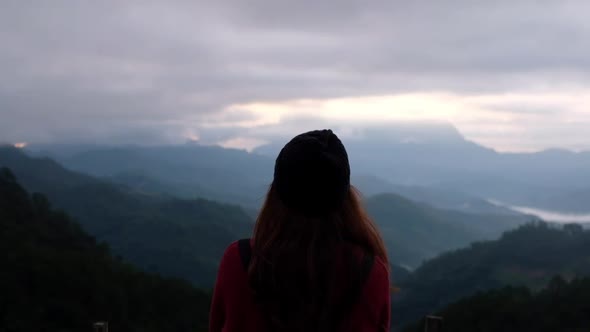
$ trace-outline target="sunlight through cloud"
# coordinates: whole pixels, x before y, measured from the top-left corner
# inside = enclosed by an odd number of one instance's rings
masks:
[[[551,142],[564,142],[563,146],[575,150],[589,147],[584,135],[574,135],[580,125],[590,123],[590,90],[575,90],[564,92],[552,92],[544,91],[524,93],[467,95],[444,93],[415,93],[392,95],[325,99],[305,99],[274,102],[259,102],[232,105],[228,108],[229,112],[247,112],[256,118],[247,122],[223,123],[227,126],[235,125],[255,128],[259,126],[280,125],[281,121],[294,115],[320,119],[330,123],[342,123],[371,125],[392,122],[435,121],[452,123],[469,139],[502,151],[532,151],[550,147]]]

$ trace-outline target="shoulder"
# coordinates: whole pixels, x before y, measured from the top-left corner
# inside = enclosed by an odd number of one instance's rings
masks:
[[[235,241],[228,246],[225,250],[219,266],[219,272],[227,275],[231,275],[235,274],[238,270],[242,270],[241,259],[239,249],[239,241]]]
[[[234,241],[225,249],[224,256],[229,255],[231,255],[235,253],[239,253],[239,241]]]
[[[223,255],[222,262],[225,260],[234,260],[235,258],[239,258],[240,254],[239,253],[239,241],[234,241],[226,248]]]

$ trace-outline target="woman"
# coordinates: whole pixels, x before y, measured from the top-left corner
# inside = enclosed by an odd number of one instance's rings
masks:
[[[295,137],[282,149],[276,161],[273,181],[255,226],[253,239],[230,244],[221,261],[213,297],[210,318],[210,331],[312,332],[317,331],[388,331],[390,323],[390,294],[389,267],[385,248],[378,231],[361,206],[358,194],[350,184],[350,168],[346,150],[336,135],[330,129],[305,133]]]

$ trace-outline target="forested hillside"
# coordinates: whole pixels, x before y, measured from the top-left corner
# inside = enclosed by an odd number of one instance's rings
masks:
[[[447,304],[460,298],[472,295],[479,291],[503,287],[507,285],[531,287],[533,289],[542,289],[556,274],[568,278],[590,276],[590,230],[584,230],[580,225],[570,224],[562,227],[554,226],[541,222],[535,222],[505,233],[499,240],[475,243],[468,247],[443,254],[427,262],[420,267],[401,285],[401,292],[395,295],[392,312],[395,323],[399,325],[416,320],[424,315],[438,310]]]
[[[525,287],[509,287],[480,293],[453,303],[441,310],[436,314],[443,317],[445,331],[462,332],[494,332],[498,331],[511,332],[551,332],[560,331],[565,332],[586,331],[590,330],[590,278],[576,279],[569,282],[560,277],[554,277],[546,288],[539,292],[532,291]],[[423,332],[422,322],[417,322],[403,331],[408,332]]]
[[[500,236],[503,231],[514,228],[526,222],[530,217],[522,215],[498,214],[478,214],[434,208],[428,205],[414,202],[395,194],[382,194],[367,198],[366,206],[369,213],[376,221],[388,246],[390,257],[396,263],[415,268],[424,261],[446,251],[463,247],[474,241],[495,239]]]
[[[4,168],[0,170],[0,272],[0,331],[91,331],[93,322],[108,321],[112,331],[145,332],[184,331],[188,332],[206,331],[209,302],[209,295],[196,289],[186,281],[174,280],[143,272],[111,255],[107,246],[97,242],[66,214],[52,208],[46,197],[40,194],[29,195],[18,183],[12,173]]]
[[[366,196],[373,196],[383,194],[394,193],[418,203],[424,203],[437,208],[477,214],[508,215],[514,215],[518,213],[505,207],[493,204],[483,198],[458,191],[450,189],[444,189],[428,186],[393,184],[382,178],[372,175],[357,175],[352,177],[352,183]]]
[[[181,277],[204,287],[211,287],[213,282],[218,262],[226,246],[238,238],[249,236],[253,221],[241,208],[202,199],[184,200],[152,193],[140,192],[80,173],[69,171],[50,159],[29,157],[19,150],[12,148],[0,148],[0,166],[10,167],[24,187],[31,191],[44,193],[59,208],[64,209],[78,221],[86,231],[100,240],[108,243],[116,255],[120,255],[143,269],[169,276]]]

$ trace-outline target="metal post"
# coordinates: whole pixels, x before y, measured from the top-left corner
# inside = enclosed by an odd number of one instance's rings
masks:
[[[427,332],[442,332],[443,324],[443,317],[433,316],[430,315],[425,317],[424,331]]]
[[[93,324],[93,328],[94,332],[108,332],[108,322],[102,321],[98,322],[96,322]]]

